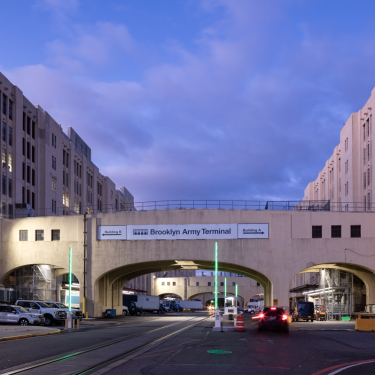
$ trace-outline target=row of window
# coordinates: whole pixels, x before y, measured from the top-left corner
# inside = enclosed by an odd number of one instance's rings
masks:
[[[30,150],[31,152],[31,161],[34,163],[35,163],[35,147],[28,142],[27,140],[27,143],[24,137],[23,140],[23,156],[27,155],[26,156],[28,160],[29,159],[30,161]]]
[[[2,175],[2,181],[1,185],[2,195],[6,195],[7,193],[7,180],[6,176]],[[8,194],[9,198],[12,198],[12,179],[8,179]]]
[[[32,209],[35,209],[35,193],[33,192],[31,192],[31,202],[30,199],[30,191],[29,189],[25,189],[25,187],[22,187],[22,203],[26,203],[30,205],[31,205]]]
[[[367,144],[367,161],[370,162],[370,144]],[[366,165],[366,149],[365,147],[363,151],[364,155],[364,165]]]
[[[28,135],[31,135],[32,139],[35,139],[35,127],[36,125],[34,121],[31,121],[30,117],[23,113],[23,131],[26,131]]]
[[[6,117],[7,113],[7,96],[4,94],[3,93],[2,100],[2,112]],[[12,120],[13,114],[13,103],[9,98],[9,104],[8,111],[9,119]]]
[[[57,141],[56,140],[56,134],[55,136],[52,132],[52,147],[56,148]]]
[[[6,152],[6,151],[3,147],[2,152],[2,168],[6,168],[7,163]],[[12,153],[9,153],[8,156],[8,168],[9,172],[12,172]]]
[[[367,178],[366,176],[366,172],[364,172],[364,189],[366,189],[367,185],[370,186],[370,168],[368,168],[367,174]]]
[[[351,238],[360,238],[361,236],[361,225],[351,225]],[[331,228],[331,238],[341,238],[341,225],[332,225]],[[312,226],[312,238],[322,238],[322,226]]]
[[[5,123],[3,121],[2,123],[2,140],[3,142],[7,142],[6,131],[7,127]],[[8,130],[8,142],[11,147],[12,145],[12,127],[9,127]]]
[[[172,283],[172,286],[176,286],[176,282],[165,282],[164,281],[160,283],[162,284],[160,285],[165,286],[165,285],[167,286],[171,286],[171,283]],[[224,282],[220,282],[220,286],[224,287]],[[209,282],[208,281],[207,286],[212,286],[211,284],[213,283]],[[232,286],[236,286],[236,282],[232,282]],[[196,286],[199,286],[200,284],[200,282],[196,282]],[[258,286],[261,284],[257,283],[257,287]],[[215,285],[215,282],[214,283]]]
[[[7,206],[5,202],[3,202],[1,206],[1,210],[0,213],[4,216],[6,216],[7,214]],[[13,206],[12,204],[8,204],[8,215],[9,218],[13,218]]]
[[[82,166],[75,161],[74,162],[74,173],[77,177],[81,178],[82,174]]]
[[[26,178],[27,183],[30,183],[31,181],[32,186],[35,186],[35,170],[30,167],[30,166],[23,163],[22,166],[22,179],[25,180]]]
[[[63,165],[67,167],[68,169],[69,165],[69,155],[64,149],[63,152]]]
[[[19,241],[28,241],[28,230],[19,230]],[[35,230],[35,241],[44,241],[44,230]],[[60,230],[52,230],[51,233],[51,241],[60,241]]]

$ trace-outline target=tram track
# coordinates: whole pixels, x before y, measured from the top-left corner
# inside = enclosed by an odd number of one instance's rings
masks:
[[[74,375],[89,374],[114,362],[148,347],[156,344],[171,337],[191,328],[196,325],[210,318],[210,316],[202,318],[195,317],[181,322],[181,321],[166,325],[144,332],[127,336],[120,339],[113,340],[104,344],[97,345],[88,349],[75,352],[56,358],[5,372],[1,372],[0,375],[11,375],[25,373],[32,370],[45,367],[51,365],[77,357],[82,356],[87,353],[98,351],[114,345],[147,335],[179,324],[183,324],[195,320],[193,323],[166,334],[130,349],[127,350],[80,370],[70,373]]]

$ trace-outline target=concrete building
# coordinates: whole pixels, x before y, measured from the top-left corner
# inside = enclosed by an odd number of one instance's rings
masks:
[[[98,167],[91,161],[91,149],[75,131],[72,127],[68,127],[68,134],[64,133],[60,124],[54,119],[40,105],[34,105],[25,97],[20,89],[12,84],[5,76],[0,73],[0,96],[1,150],[2,154],[1,175],[1,214],[10,217],[67,215],[88,212],[114,212],[134,209],[134,198],[125,187],[117,190],[115,184],[110,178],[101,174]]]
[[[372,167],[375,156],[375,142],[372,142],[372,110],[375,104],[375,89],[373,89],[370,97],[363,107],[357,112],[350,115],[340,133],[340,143],[335,148],[332,155],[327,161],[323,169],[319,173],[315,181],[309,183],[304,192],[303,202],[301,206],[306,207],[313,204],[324,207],[330,200],[328,208],[332,211],[370,211],[374,210],[372,202],[375,191],[375,184],[372,183],[373,175]]]
[[[215,270],[214,249],[217,241],[219,252],[219,270],[242,275],[258,282],[264,292],[264,305],[277,305],[289,308],[291,282],[295,275],[303,273],[319,273],[323,270],[337,270],[354,275],[362,281],[363,285],[359,285],[366,300],[354,302],[365,304],[368,312],[375,303],[375,259],[372,255],[375,244],[374,224],[375,216],[367,212],[321,212],[293,210],[289,211],[218,209],[174,210],[129,211],[116,213],[100,213],[85,215],[78,215],[0,220],[0,284],[14,285],[17,270],[28,265],[49,265],[53,267],[56,278],[67,273],[69,266],[69,247],[73,249],[73,273],[77,278],[82,289],[86,291],[87,309],[90,316],[100,316],[107,308],[115,308],[120,315],[122,308],[122,291],[125,284],[137,277],[163,271],[184,270]],[[117,239],[112,235],[107,238],[102,236],[105,230],[113,231],[115,226],[121,229]],[[321,226],[320,237],[312,237],[312,227]],[[360,226],[360,235],[352,230],[352,226]],[[262,225],[265,231],[260,234],[254,231]],[[333,226],[340,227],[340,234],[331,230]],[[336,274],[332,279],[336,281],[342,277]],[[207,277],[196,277],[197,282]],[[192,230],[195,234],[182,234]],[[338,280],[337,287],[344,287]],[[86,224],[87,236],[83,235]],[[83,255],[87,248],[87,258]],[[199,237],[195,228],[199,228]]]

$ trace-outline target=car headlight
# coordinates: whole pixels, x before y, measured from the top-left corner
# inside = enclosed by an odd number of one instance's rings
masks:
[[[31,315],[32,318],[39,318],[39,316],[37,315]]]
[[[59,316],[59,312],[57,311],[55,311],[54,314],[55,316]]]

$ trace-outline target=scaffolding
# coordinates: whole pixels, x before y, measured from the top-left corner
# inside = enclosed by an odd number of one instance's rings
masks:
[[[43,301],[47,300],[54,301],[56,300],[56,280],[54,268],[48,265],[33,265],[29,266],[25,266],[15,270],[14,289],[15,289],[16,299],[37,300]]]
[[[341,320],[341,317],[345,316],[349,316],[354,309],[353,296],[354,287],[353,282],[353,274],[336,269],[321,269],[320,271],[319,284],[318,289],[304,293],[317,305],[325,305],[327,309],[327,319],[332,320]]]

